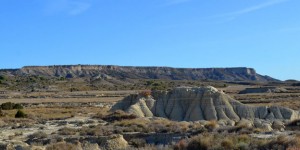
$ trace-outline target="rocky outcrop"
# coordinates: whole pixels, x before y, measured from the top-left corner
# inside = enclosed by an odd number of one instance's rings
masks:
[[[25,75],[33,75],[49,77],[62,77],[73,78],[88,77],[110,79],[122,79],[126,78],[131,79],[160,79],[183,80],[215,80],[238,81],[257,81],[261,82],[272,81],[279,81],[275,79],[270,77],[257,74],[255,70],[251,68],[242,67],[232,68],[181,68],[159,67],[132,67],[104,65],[64,65],[62,66],[30,66],[24,67],[20,69],[4,70],[0,70],[0,75],[3,74],[16,75],[20,76]]]
[[[163,91],[165,92],[156,91],[152,92],[152,96],[132,95],[125,98],[121,101],[117,103],[112,107],[112,111],[120,109],[129,113],[135,114],[140,117],[152,117],[154,116],[167,118],[172,120],[181,121],[212,120],[232,120],[236,122],[240,120],[245,119],[252,120],[256,118],[261,119],[276,120],[274,119],[285,120],[291,120],[299,118],[299,112],[291,109],[282,107],[274,106],[269,107],[267,106],[260,106],[256,107],[243,104],[235,100],[228,95],[220,91],[213,87],[210,86],[206,87],[202,87],[194,88],[186,87],[176,88],[170,91]]]

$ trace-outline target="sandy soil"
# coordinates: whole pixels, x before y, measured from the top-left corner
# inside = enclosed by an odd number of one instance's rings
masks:
[[[7,102],[18,103],[40,103],[57,102],[116,102],[124,98],[122,97],[103,97],[101,98],[34,98],[16,99],[0,99],[0,104]]]

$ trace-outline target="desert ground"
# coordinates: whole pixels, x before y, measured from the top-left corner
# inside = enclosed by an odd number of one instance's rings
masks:
[[[297,130],[297,126],[292,126],[296,120],[285,121],[280,128],[275,128],[273,123],[266,127],[258,127],[245,120],[234,123],[230,126],[222,124],[219,120],[195,121],[174,121],[159,117],[149,118],[138,117],[123,111],[118,111],[114,112],[110,111],[111,107],[128,95],[141,93],[146,90],[122,90],[118,91],[78,91],[72,92],[68,91],[54,92],[33,92],[3,91],[0,95],[1,108],[4,104],[12,103],[12,105],[20,104],[23,109],[6,109],[2,108],[0,124],[1,127],[0,138],[1,149],[45,149],[49,150],[56,149],[151,149],[260,149],[284,149],[288,148],[292,149],[300,146],[300,135]],[[218,90],[222,91],[231,97],[245,104],[255,106],[282,106],[290,108],[294,110],[299,110],[300,106],[300,88],[293,86],[279,85],[271,86],[281,89],[277,91],[272,91],[240,94],[240,92],[248,88],[255,88],[270,87],[270,85],[246,85],[232,84],[225,87],[218,87]],[[26,115],[19,117],[15,115],[20,110]]]

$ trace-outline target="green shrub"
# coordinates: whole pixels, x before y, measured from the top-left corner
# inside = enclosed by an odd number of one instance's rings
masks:
[[[4,76],[0,76],[0,80],[4,80],[6,78]]]
[[[2,111],[3,110],[9,110],[13,109],[14,105],[14,103],[8,102],[1,104]]]
[[[22,110],[18,110],[16,114],[15,113],[15,118],[25,118],[27,116]]]
[[[23,109],[23,106],[20,104],[15,104],[10,102],[6,102],[6,103],[1,104],[1,109],[4,110],[21,109]]]
[[[20,104],[14,104],[13,109],[23,109],[23,106]]]

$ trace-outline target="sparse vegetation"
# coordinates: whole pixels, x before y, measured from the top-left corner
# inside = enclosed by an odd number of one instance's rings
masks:
[[[125,113],[124,111],[118,110],[116,111],[111,113],[105,116],[104,116],[100,114],[99,114],[96,116],[94,117],[102,119],[109,122],[119,121],[123,120],[134,119],[138,117],[132,114]]]
[[[48,136],[45,132],[39,131],[37,132],[36,132],[28,136],[29,139],[43,139],[48,137]]]
[[[129,142],[131,145],[137,148],[142,148],[146,146],[147,142],[146,143],[145,139],[140,139],[134,138],[136,139],[131,139]]]
[[[9,110],[13,109],[14,105],[13,103],[9,102],[1,104],[2,111],[3,110]]]
[[[96,126],[84,127],[83,127],[79,129],[78,130],[79,134],[82,136],[105,136],[112,135],[114,133],[118,133],[119,131],[117,129],[110,125],[105,126],[99,125]]]
[[[186,150],[188,145],[187,146],[187,141],[182,139],[183,140],[181,140],[177,143],[175,144],[173,149],[176,150]]]
[[[234,144],[232,140],[228,139],[224,139],[221,143],[221,145],[224,149],[228,149],[229,150],[234,148]]]
[[[228,150],[235,149],[248,150],[257,149],[261,150],[282,149],[290,149],[299,148],[300,146],[300,140],[299,136],[280,136],[268,139],[261,139],[253,138],[248,135],[244,134],[241,135],[237,134],[233,134],[223,133],[219,134],[213,133],[204,133],[199,135],[195,136],[190,139],[186,140],[181,140],[176,144],[175,145],[174,149],[180,150],[184,150],[186,149],[190,150],[207,149],[230,149]]]
[[[75,135],[78,131],[79,130],[71,128],[65,127],[58,130],[58,132],[59,135]]]
[[[82,148],[77,145],[71,143],[61,142],[57,142],[59,143],[55,143],[47,146],[46,149],[47,150],[79,150]]]
[[[120,80],[108,77],[93,77],[89,78],[83,75],[79,78],[75,76],[57,76],[54,78],[50,77],[34,76],[29,75],[24,77],[7,76],[0,80],[3,84],[1,84],[0,97],[5,103],[1,104],[0,115],[0,127],[8,131],[13,131],[11,135],[5,137],[8,141],[13,140],[26,139],[33,140],[27,143],[44,147],[49,150],[62,149],[74,149],[79,148],[84,145],[76,141],[82,142],[91,141],[100,145],[103,139],[99,139],[115,134],[123,134],[130,146],[129,149],[155,149],[162,148],[179,150],[198,149],[239,149],[243,150],[252,149],[294,149],[299,147],[300,140],[296,133],[300,126],[299,120],[296,120],[286,125],[286,130],[296,130],[289,132],[289,135],[281,136],[281,132],[269,131],[256,127],[250,127],[245,124],[240,124],[232,127],[224,126],[215,120],[208,121],[182,122],[173,121],[161,118],[140,118],[132,114],[121,111],[109,112],[111,103],[119,100],[123,97],[129,94],[134,93],[138,96],[148,97],[155,92],[148,90],[164,90],[180,86],[200,86],[211,85],[217,87],[227,93],[243,102],[253,105],[272,105],[268,102],[274,100],[274,104],[286,106],[295,109],[300,109],[299,95],[300,91],[297,86],[288,82],[287,93],[257,94],[241,95],[237,94],[241,88],[256,86],[264,86],[277,84],[280,86],[287,86],[283,83],[267,83],[243,82],[243,83],[219,81],[146,79],[132,80],[124,77]],[[171,141],[162,144],[166,146],[160,146],[161,142],[160,136]],[[264,139],[256,137],[272,134],[272,136]],[[27,104],[22,100],[29,99],[32,103]],[[93,104],[94,100],[100,103]],[[104,91],[106,90],[118,90],[116,91]],[[2,134],[8,134],[5,130]],[[121,91],[123,90],[133,90],[131,91]]]
[[[1,108],[0,110],[0,117],[4,117],[6,115],[2,110]]]
[[[144,97],[148,97],[151,96],[151,91],[144,91],[139,94]]]
[[[6,102],[6,103],[1,104],[1,109],[4,110],[21,109],[23,109],[23,106],[20,104],[15,104],[10,102]]]
[[[23,106],[20,104],[14,104],[13,107],[13,109],[23,109]]]
[[[210,120],[212,121],[208,121],[206,125],[205,123],[205,127],[209,130],[211,131],[217,128],[218,126],[218,124],[216,120]]]
[[[187,147],[188,150],[208,150],[211,146],[212,148],[213,141],[211,140],[213,140],[211,136],[196,136],[195,138],[194,136],[188,144]]]

